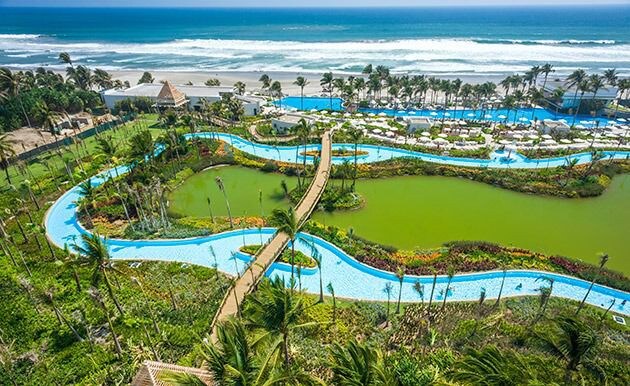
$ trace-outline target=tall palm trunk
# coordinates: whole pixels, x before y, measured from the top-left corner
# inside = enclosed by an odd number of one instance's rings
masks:
[[[111,285],[107,272],[104,268],[100,268],[103,274],[106,285],[108,292],[121,316],[124,316],[124,312],[123,309],[115,295],[111,286]]]

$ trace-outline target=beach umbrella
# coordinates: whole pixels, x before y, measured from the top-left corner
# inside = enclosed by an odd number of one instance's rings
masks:
[[[586,128],[585,126],[580,124],[581,125],[576,125],[575,128],[578,129],[583,130],[581,129],[586,129]]]
[[[459,137],[464,138],[468,138],[471,137],[467,134],[460,134]]]
[[[530,139],[537,139],[541,138],[539,136],[534,134],[531,134],[527,136]]]
[[[523,138],[523,135],[519,134],[515,134],[511,137],[513,138],[516,139],[520,139],[519,140]]]
[[[320,112],[322,113],[320,114],[326,114],[330,113],[326,110],[324,110]]]
[[[493,117],[493,116],[489,114],[485,114],[484,117],[486,119],[492,119]]]
[[[388,115],[384,112],[382,112],[377,115],[380,117],[385,117]]]
[[[573,141],[575,143],[582,143],[587,142],[583,139],[579,138],[574,138]]]
[[[428,142],[432,140],[428,137],[421,137],[420,136],[419,141],[424,142]]]
[[[505,140],[500,140],[499,143],[503,145],[507,145],[511,144],[511,141]]]
[[[624,118],[618,118],[617,121],[622,122],[626,122],[628,121]]]
[[[440,133],[439,135],[438,133],[438,137],[443,138],[447,138],[448,136],[448,135],[444,133]]]
[[[377,116],[373,113],[368,113],[368,117],[374,117]]]
[[[348,112],[346,112],[345,114],[344,112],[344,117],[350,117],[353,115]]]
[[[430,136],[430,132],[424,131],[420,134],[423,136],[428,137]]]
[[[559,119],[558,122],[565,123],[569,122],[565,119]]]
[[[432,141],[435,143],[448,143],[448,141],[446,139],[442,138],[437,138]]]
[[[313,113],[317,112],[319,110],[315,109],[311,109],[310,112]]]
[[[566,139],[561,139],[560,142],[564,144],[568,144],[573,143],[570,140]]]
[[[437,116],[438,114],[438,113],[434,111],[429,114],[432,116]]]
[[[394,137],[396,135],[393,131],[389,131],[385,134],[390,137]]]
[[[543,137],[541,138],[546,139],[552,139],[552,136],[548,134],[545,134],[541,136]]]
[[[372,132],[376,134],[381,134],[382,132],[382,130],[378,129],[373,129]]]

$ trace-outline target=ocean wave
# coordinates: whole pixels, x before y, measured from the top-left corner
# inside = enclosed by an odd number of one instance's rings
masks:
[[[85,42],[69,42],[49,37],[23,40],[5,39],[0,34],[0,65],[16,62],[10,58],[22,58],[31,62],[32,67],[43,63],[58,64],[57,56],[59,52],[69,52],[77,63],[86,63],[98,67],[116,67],[121,69],[166,68],[184,68],[245,71],[356,71],[368,63],[383,64],[400,71],[435,73],[445,72],[456,73],[507,73],[525,70],[535,64],[552,63],[560,74],[562,68],[583,68],[590,70],[612,67],[630,68],[630,44],[557,44],[561,41],[552,41],[548,44],[519,44],[506,40],[458,39],[449,38],[435,39],[368,40],[329,42],[313,42],[260,40],[200,39],[181,39],[152,43]]]
[[[36,39],[42,36],[43,35],[31,34],[0,34],[0,40],[27,40]]]
[[[493,44],[509,44],[532,45],[607,45],[626,44],[629,42],[612,40],[576,40],[572,39],[566,40],[548,40],[544,39],[540,40],[514,39],[501,39],[479,38],[470,39],[476,43]]]

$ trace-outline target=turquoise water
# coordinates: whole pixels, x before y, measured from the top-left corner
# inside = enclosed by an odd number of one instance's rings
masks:
[[[592,6],[539,7],[501,7],[318,9],[214,9],[70,8],[3,8],[7,1],[0,1],[0,65],[19,67],[47,66],[63,69],[56,58],[59,52],[69,52],[77,63],[105,69],[172,70],[286,71],[297,72],[359,72],[366,63],[387,65],[396,71],[458,76],[494,75],[499,76],[527,70],[531,66],[549,62],[555,65],[556,77],[580,68],[599,73],[608,68],[616,68],[624,75],[630,74],[630,9],[629,5],[605,6],[593,2]],[[8,0],[15,4],[22,4],[22,0]]]
[[[274,105],[281,107],[287,108],[287,107],[299,110],[308,111],[313,109],[318,110],[326,110],[341,111],[343,110],[342,103],[342,99],[335,97],[331,98],[321,97],[306,97],[302,98],[298,96],[291,96],[280,99],[280,101],[274,101]]]
[[[210,251],[212,249],[216,257],[216,265],[219,270],[231,274],[242,273],[251,261],[250,257],[237,251],[241,246],[269,241],[275,229],[265,228],[230,231],[206,237],[174,240],[132,240],[108,239],[107,244],[114,259],[131,260],[153,260],[176,261],[211,267],[215,265],[215,259]],[[295,248],[308,255],[314,247],[322,257],[322,274],[324,283],[332,283],[338,296],[368,300],[386,300],[383,289],[388,282],[398,290],[397,279],[394,274],[382,271],[363,265],[330,243],[307,234],[300,234]],[[76,214],[77,207],[76,203],[81,197],[79,187],[74,187],[60,197],[50,208],[45,219],[47,235],[54,244],[60,247],[71,244],[87,231],[79,224]],[[554,295],[580,301],[586,292],[589,282],[561,275],[534,271],[507,271],[503,296],[535,295],[541,284],[535,280],[542,276],[555,278]],[[477,299],[482,287],[486,289],[488,298],[496,297],[503,273],[499,272],[483,272],[472,274],[458,275],[453,279],[452,293],[447,300],[462,301]],[[629,293],[596,284],[587,301],[591,305],[606,308],[614,298],[616,305],[612,308],[618,313],[630,315]],[[403,301],[412,302],[420,300],[413,289],[414,281],[419,280],[428,287],[433,278],[408,276],[405,280],[401,295]],[[319,288],[319,275],[315,269],[302,272],[302,285],[305,290],[315,293]],[[127,167],[123,166],[98,174],[90,180],[96,186],[102,183],[106,178],[127,172]],[[290,274],[287,264],[276,262],[268,269],[267,276],[286,276]],[[446,277],[439,277],[435,299],[440,300],[440,291],[446,287]]]
[[[573,115],[558,113],[542,108],[524,108],[516,110],[509,110],[502,108],[489,110],[471,109],[455,109],[451,108],[446,110],[412,109],[402,110],[378,108],[362,108],[358,111],[365,114],[377,114],[384,113],[390,117],[412,117],[417,116],[430,117],[436,120],[448,120],[459,119],[514,123],[529,123],[535,121],[542,121],[546,119],[559,120],[564,120],[570,125],[575,122],[575,125],[581,125],[588,128],[596,126],[603,127],[612,121],[604,117],[595,117],[584,115],[579,115],[574,119]],[[276,105],[305,111],[313,109],[320,110],[344,111],[341,98],[332,98],[332,103],[329,98],[317,97],[305,97],[302,102],[300,97],[289,96],[273,103]]]
[[[358,144],[358,151],[368,153],[358,157],[358,163],[370,163],[398,158],[414,158],[429,162],[459,166],[489,168],[522,168],[526,169],[555,167],[562,166],[574,159],[581,165],[591,161],[591,153],[581,153],[563,157],[559,157],[539,159],[530,159],[516,152],[505,153],[499,150],[492,152],[489,159],[461,158],[431,154],[390,147],[364,144]],[[296,146],[277,146],[254,143],[235,135],[224,133],[196,133],[195,136],[206,138],[218,138],[240,150],[250,153],[259,157],[286,162],[302,163],[305,157],[308,162],[313,163],[313,157],[300,155],[306,151],[319,150],[322,146],[314,144],[299,147],[296,158]],[[605,159],[629,159],[630,151],[605,151]],[[353,151],[354,144],[333,144],[332,148],[336,150],[344,150]],[[332,157],[333,164],[340,164],[346,159],[351,160],[355,158],[351,157]],[[186,134],[185,138],[190,138],[192,134]]]

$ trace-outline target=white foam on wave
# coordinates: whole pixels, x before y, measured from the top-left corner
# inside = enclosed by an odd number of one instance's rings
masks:
[[[41,35],[33,34],[0,34],[0,40],[25,40],[36,39],[40,37],[41,37]]]
[[[72,56],[95,60],[98,65],[118,65],[122,68],[136,68],[161,62],[163,68],[184,66],[231,70],[292,71],[336,69],[341,70],[359,67],[369,63],[385,64],[399,71],[467,72],[488,73],[521,71],[534,64],[549,62],[561,67],[583,67],[590,69],[606,67],[630,68],[630,43],[616,44],[612,41],[575,41],[580,44],[564,44],[560,41],[534,41],[538,44],[521,44],[514,40],[452,39],[416,39],[361,41],[317,42],[211,39],[181,39],[156,43],[132,43],[64,42],[53,39],[41,39],[27,40],[3,39],[0,34],[0,49],[17,55],[39,53],[47,55],[64,51],[69,52]]]

